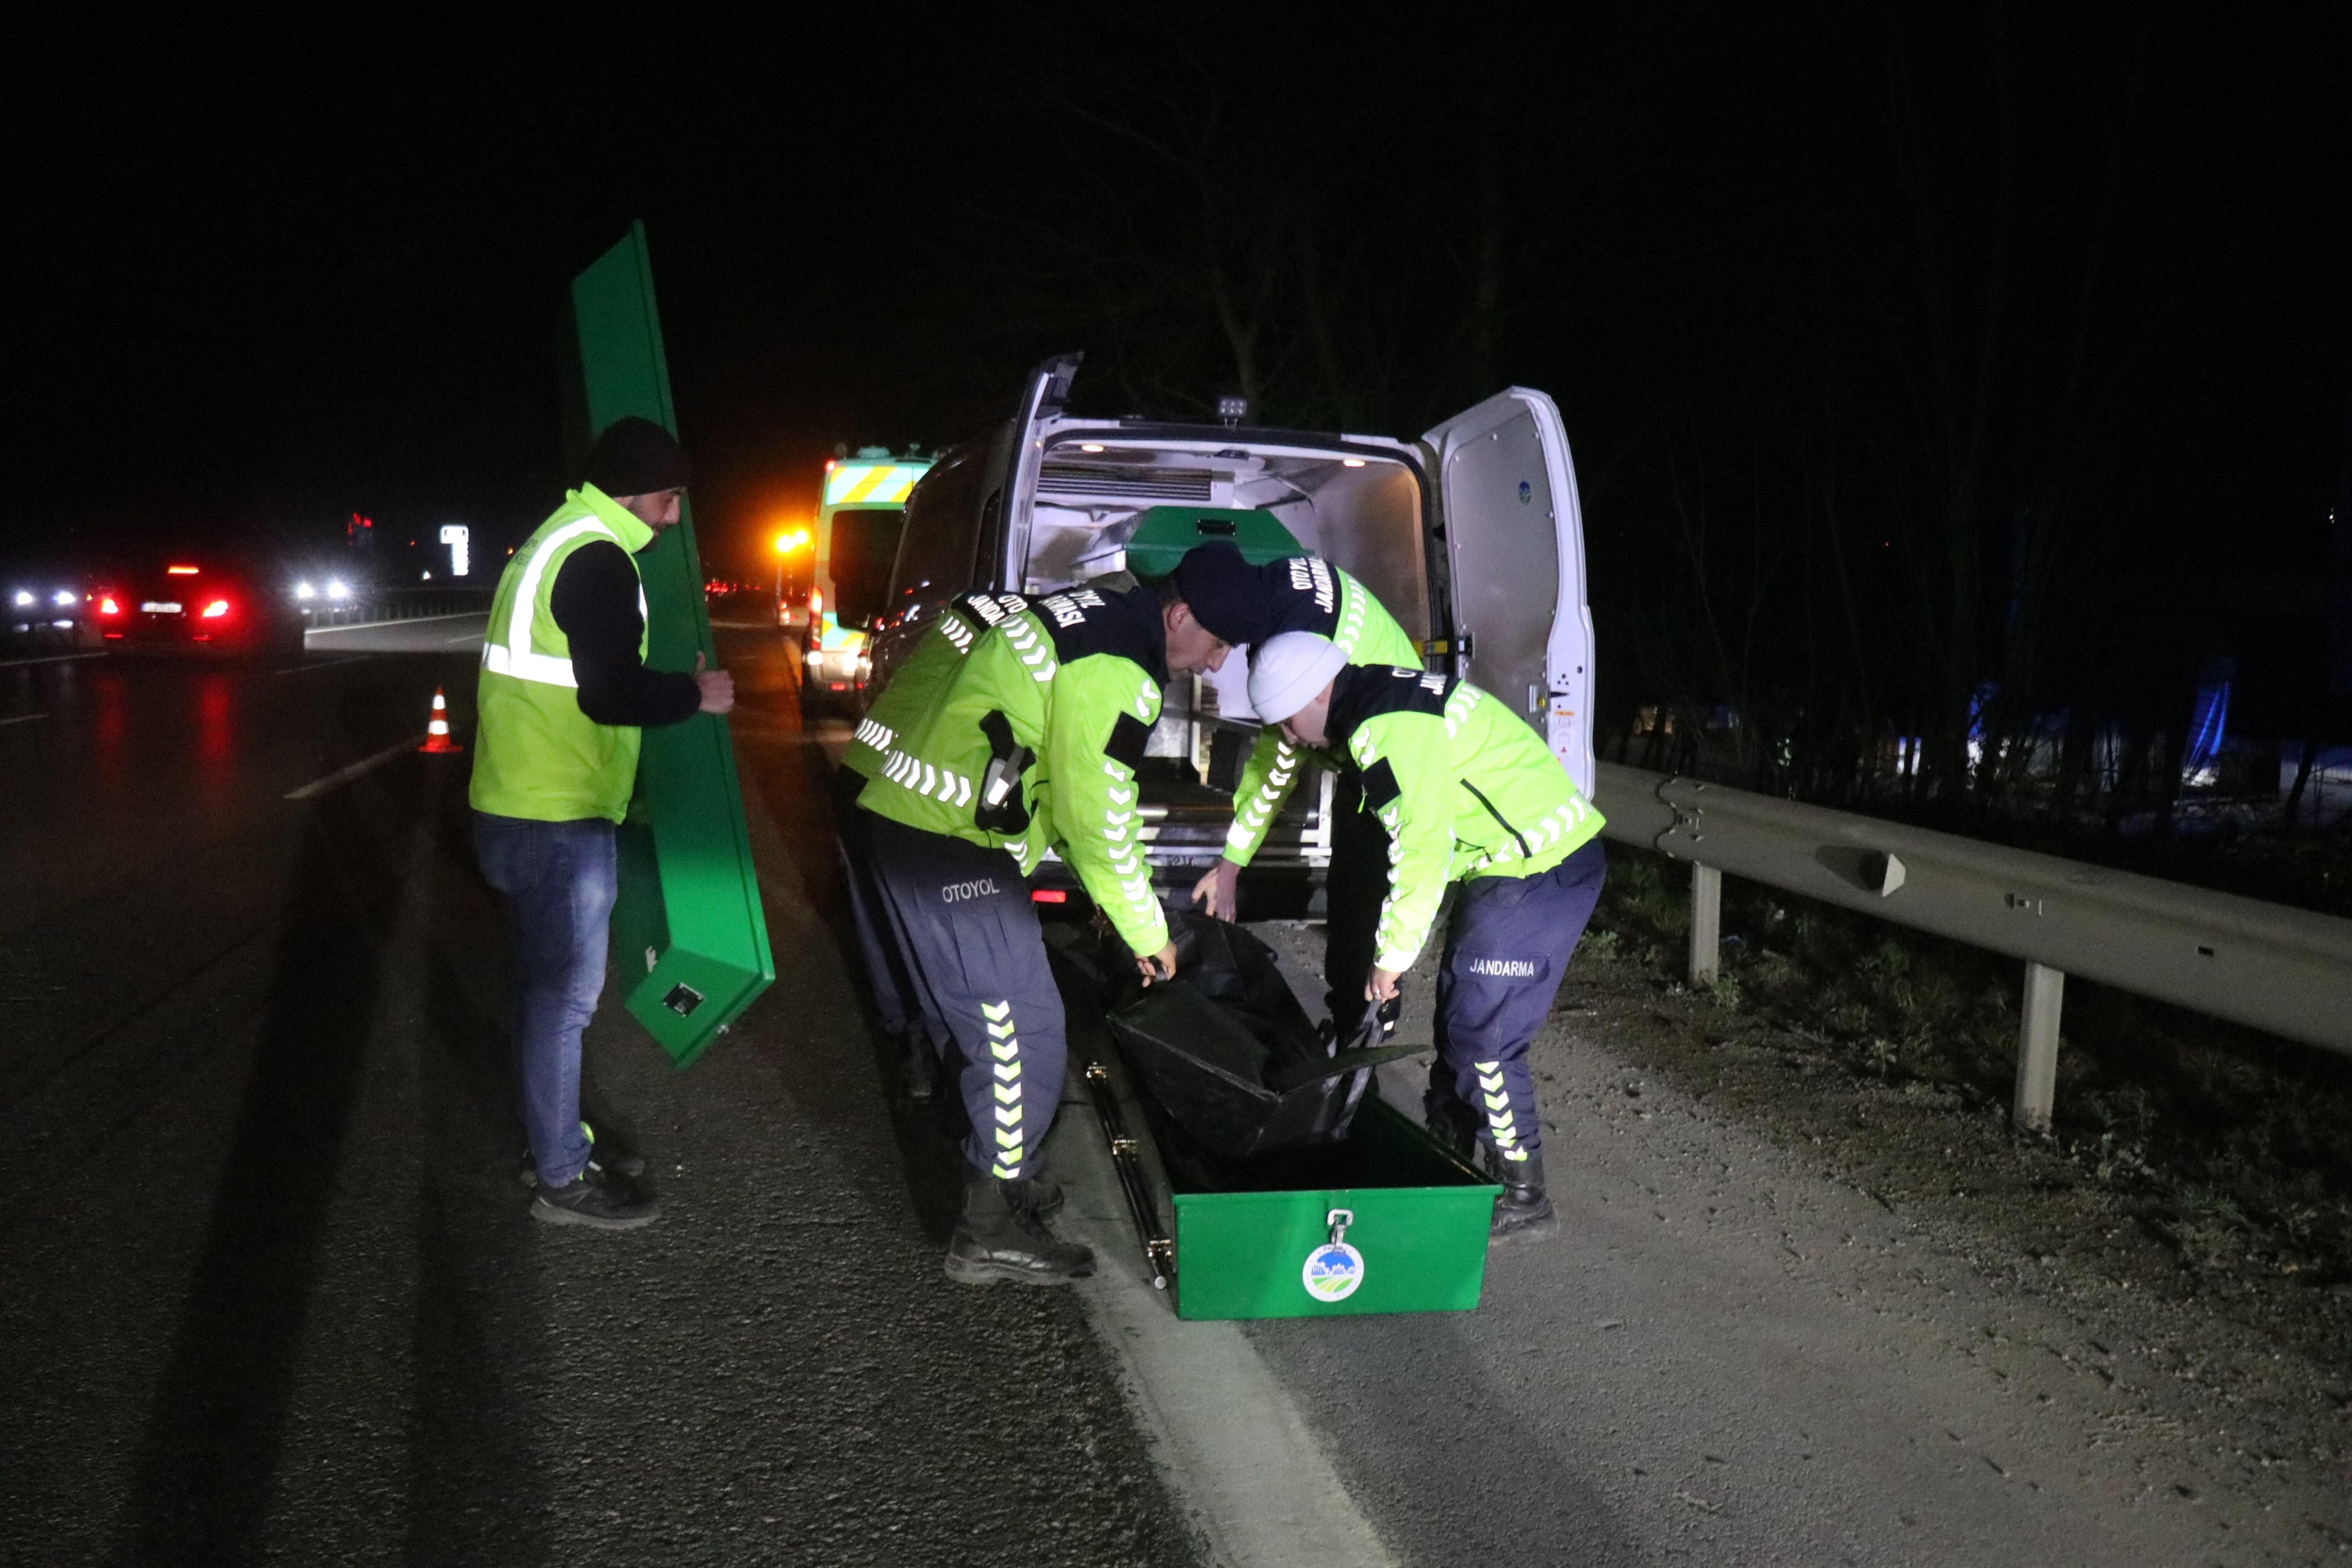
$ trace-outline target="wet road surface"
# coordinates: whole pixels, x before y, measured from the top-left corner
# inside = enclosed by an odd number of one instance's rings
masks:
[[[696,1068],[677,1075],[615,1006],[589,1034],[586,1102],[605,1140],[643,1152],[667,1206],[659,1225],[620,1237],[531,1222],[504,1079],[496,913],[465,842],[465,761],[403,753],[306,800],[285,797],[421,732],[433,687],[446,686],[461,741],[471,731],[470,653],[318,651],[272,668],[90,659],[0,668],[0,1561],[16,1563],[1190,1563],[1194,1556],[1072,1293],[954,1288],[938,1270],[955,1180],[944,1144],[892,1118],[828,916],[833,874],[814,749],[797,731],[788,661],[772,637],[725,645],[746,700],[736,721],[780,982]],[[464,632],[410,623],[408,638]]]

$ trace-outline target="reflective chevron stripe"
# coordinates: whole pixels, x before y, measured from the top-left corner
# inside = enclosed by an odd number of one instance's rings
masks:
[[[1537,854],[1559,845],[1581,826],[1591,814],[1591,807],[1579,795],[1554,808],[1524,833],[1531,853]],[[1521,858],[1516,842],[1507,838],[1467,861],[1461,875],[1474,875],[1487,868],[1515,862]]]
[[[1528,1158],[1528,1151],[1518,1146],[1518,1134],[1500,1062],[1473,1062],[1480,1096],[1494,1143],[1507,1161],[1522,1162]]]
[[[1017,1026],[1009,1000],[980,1004],[992,1058],[994,1152],[993,1173],[998,1179],[1013,1180],[1021,1175],[1025,1155]]]
[[[1444,716],[1449,739],[1454,738],[1481,698],[1481,692],[1465,682],[1458,684],[1444,704]]]
[[[921,761],[904,752],[887,751],[884,757],[880,772],[883,778],[909,791],[959,807],[969,805],[974,794],[973,781],[968,776]]]
[[[1005,622],[1001,628],[1008,643],[1013,647],[1019,660],[1029,671],[1034,680],[1041,683],[1051,682],[1057,671],[1058,667],[1052,656],[1052,646],[1041,634],[1034,619],[1014,618]]]
[[[1286,740],[1277,745],[1273,766],[1258,789],[1238,807],[1227,836],[1227,848],[1247,854],[1264,834],[1296,776],[1300,761],[1300,750]]]

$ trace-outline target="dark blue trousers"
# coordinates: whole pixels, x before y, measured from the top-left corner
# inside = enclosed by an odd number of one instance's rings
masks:
[[[891,1035],[922,1034],[935,1051],[944,1053],[950,1037],[943,1020],[937,1016],[908,956],[908,944],[877,879],[870,844],[870,825],[878,819],[855,805],[866,781],[847,768],[836,768],[831,785],[831,804],[854,933],[881,1029]]]
[[[1528,1049],[1549,1015],[1570,957],[1592,913],[1605,879],[1605,854],[1597,837],[1548,872],[1528,878],[1480,877],[1462,882],[1453,905],[1437,985],[1436,1038],[1440,1060],[1432,1072],[1433,1096],[1450,1093],[1482,1118],[1486,1142],[1507,1162],[1521,1162],[1541,1152],[1541,1126]]]
[[[1065,1016],[1028,888],[1011,855],[903,825],[859,808],[874,883],[888,907],[928,1016],[942,1020],[962,1058],[958,1082],[971,1124],[964,1152],[971,1167],[1008,1179],[1026,1174],[1055,1115],[1064,1079],[1066,1058]]]

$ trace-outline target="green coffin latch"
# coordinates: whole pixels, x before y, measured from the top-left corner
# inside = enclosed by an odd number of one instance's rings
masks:
[[[619,835],[620,886],[613,923],[615,961],[630,1010],[681,1068],[689,1063],[774,980],[774,968],[758,889],[730,730],[723,717],[700,713],[681,724],[645,730],[635,798]],[[570,297],[572,331],[559,346],[568,390],[567,438],[576,470],[593,434],[632,414],[677,430],[642,223],[574,280]],[[649,667],[690,672],[698,652],[716,664],[690,512],[637,558],[649,612]]]

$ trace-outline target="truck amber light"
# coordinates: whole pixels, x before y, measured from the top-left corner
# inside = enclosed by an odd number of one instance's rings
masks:
[[[205,619],[223,618],[228,615],[231,607],[229,602],[225,599],[217,599],[206,605],[201,613],[201,618]]]
[[[1068,895],[1066,889],[1038,889],[1032,891],[1032,902],[1041,904],[1064,904],[1067,902]]]

